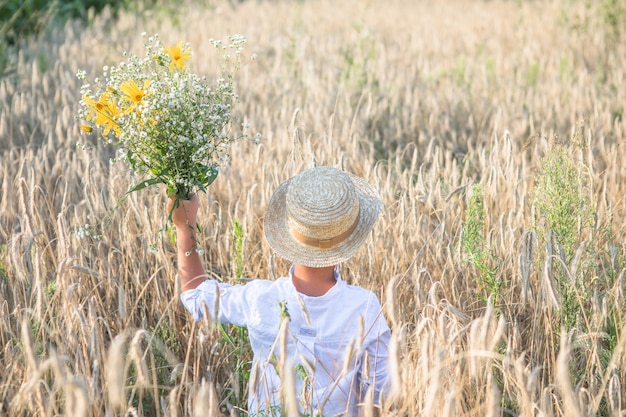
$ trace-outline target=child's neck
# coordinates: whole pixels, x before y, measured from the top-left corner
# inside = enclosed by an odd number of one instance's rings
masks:
[[[335,266],[319,268],[308,267],[297,263],[294,267],[292,279],[293,284],[298,292],[305,295],[314,297],[326,294],[336,283],[334,272]]]

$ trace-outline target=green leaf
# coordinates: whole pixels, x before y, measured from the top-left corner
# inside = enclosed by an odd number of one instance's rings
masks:
[[[126,160],[129,165],[134,168],[137,166],[135,157],[134,156],[134,152],[133,154],[132,150],[128,149],[126,155]]]
[[[130,188],[126,193],[125,195],[127,195],[131,193],[142,189],[147,187],[148,186],[155,185],[163,182],[161,178],[155,177],[156,178],[151,178],[143,181]]]
[[[218,175],[219,171],[216,167],[206,167],[207,171],[201,176],[197,178],[196,186],[197,186],[199,191],[206,192],[206,189],[214,182]]]
[[[151,178],[143,181],[131,187],[123,196],[118,202],[113,210],[116,211],[131,193],[142,189],[148,187],[146,186],[155,185],[163,182],[163,180],[157,177]]]
[[[207,187],[214,182],[218,175],[218,169],[214,167],[213,167],[209,169],[207,173],[206,185]]]

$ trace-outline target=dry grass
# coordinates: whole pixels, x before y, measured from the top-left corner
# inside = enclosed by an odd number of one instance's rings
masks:
[[[122,50],[142,51],[140,32],[159,33],[165,42],[190,41],[196,53],[192,69],[211,76],[216,73],[213,51],[206,40],[240,32],[249,39],[248,52],[259,55],[239,73],[240,111],[265,136],[261,146],[240,142],[232,147],[233,166],[222,173],[201,205],[206,265],[224,280],[234,280],[233,223],[239,220],[244,230],[245,276],[266,277],[285,272],[286,264],[273,256],[262,238],[262,212],[275,185],[312,164],[337,165],[366,178],[379,188],[387,208],[368,246],[342,268],[349,281],[374,290],[383,301],[394,332],[394,400],[385,416],[621,416],[626,414],[626,345],[624,295],[626,174],[624,170],[626,45],[603,36],[602,20],[577,2],[350,0],[343,2],[321,1],[256,1],[181,12],[176,22],[162,14],[124,15],[115,23],[99,17],[88,30],[70,25],[41,42],[28,44],[19,56],[17,77],[0,81],[0,347],[0,415],[67,416],[143,415],[185,416],[218,409],[237,416],[236,404],[243,396],[235,369],[247,357],[234,354],[217,328],[208,323],[193,324],[178,302],[172,246],[161,229],[166,223],[164,190],[152,189],[133,195],[110,217],[110,211],[133,181],[123,166],[108,163],[115,150],[101,147],[92,137],[90,151],[75,147],[80,138],[75,120],[79,84],[74,75],[79,67],[94,75],[105,64],[116,63]],[[557,138],[571,150],[585,180],[596,223],[579,231],[579,261],[564,259],[572,277],[585,273],[573,288],[576,324],[562,330],[563,311],[558,246],[544,244],[533,231],[539,217],[532,205],[536,175]],[[460,244],[471,184],[479,184],[484,191],[485,237],[502,283],[495,304],[485,303],[476,268],[467,263]],[[577,131],[589,146],[578,149],[568,141]],[[576,26],[574,17],[587,16],[588,31]]]

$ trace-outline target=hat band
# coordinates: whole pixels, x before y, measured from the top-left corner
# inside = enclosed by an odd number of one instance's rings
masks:
[[[294,238],[303,244],[321,249],[328,249],[342,242],[348,238],[357,227],[360,219],[360,215],[358,214],[350,227],[342,233],[334,237],[327,239],[318,239],[309,237],[290,227],[290,231]]]

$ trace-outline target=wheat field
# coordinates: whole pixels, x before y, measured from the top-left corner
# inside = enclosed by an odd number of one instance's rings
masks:
[[[154,187],[135,193],[114,209],[135,179],[125,166],[111,161],[116,149],[81,133],[76,118],[80,84],[75,75],[79,68],[94,76],[106,65],[119,63],[123,50],[142,52],[141,32],[158,33],[165,43],[189,41],[194,50],[191,70],[211,77],[217,74],[216,54],[208,40],[236,33],[247,36],[246,61],[237,75],[238,117],[263,135],[261,143],[233,142],[232,161],[201,200],[200,237],[208,273],[230,283],[244,277],[276,278],[290,266],[273,255],[261,232],[265,205],[277,184],[313,165],[335,165],[365,178],[379,190],[386,208],[366,246],[341,268],[348,282],[373,290],[380,297],[393,333],[393,390],[380,416],[626,416],[626,303],[623,296],[626,261],[626,174],[624,157],[626,88],[626,42],[608,26],[599,1],[422,1],[416,0],[262,1],[190,3],[176,9],[94,16],[87,28],[73,22],[23,46],[15,59],[16,73],[0,81],[0,416],[245,416],[246,365],[250,358],[243,330],[193,322],[179,303],[174,251],[167,223],[165,190]],[[571,190],[585,203],[559,210],[561,220],[574,217],[572,241],[566,245],[545,215]],[[571,167],[575,176],[547,193],[550,182]],[[556,148],[566,156],[552,171],[545,168]]]

